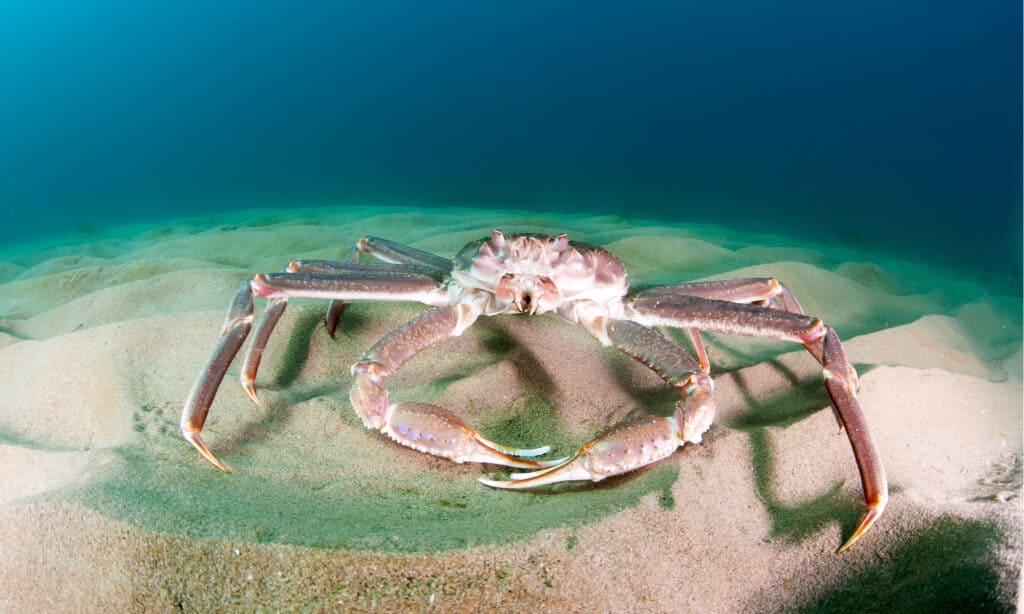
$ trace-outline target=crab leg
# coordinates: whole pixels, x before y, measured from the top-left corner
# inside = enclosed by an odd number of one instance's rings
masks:
[[[664,296],[694,296],[740,303],[748,303],[770,307],[800,314],[804,313],[798,301],[786,285],[773,278],[749,278],[734,280],[716,280],[696,282],[675,285],[650,287],[636,293],[634,297],[641,298]],[[686,329],[702,367],[707,371],[711,367],[698,329],[690,328]]]
[[[253,402],[259,402],[254,384],[265,347],[274,328],[285,311],[287,304],[287,297],[277,297],[271,299],[256,328],[256,333],[247,353],[240,376],[241,384]],[[387,265],[360,264],[323,260],[298,260],[290,263],[283,273],[329,275],[348,275],[366,273],[374,273],[380,275],[396,275],[395,267]],[[435,278],[439,277],[433,269],[413,268],[407,267],[398,273],[420,272]],[[336,325],[338,317],[341,313],[340,309],[332,320],[329,310],[327,320],[330,325]],[[342,301],[332,300],[331,305],[344,305]],[[328,332],[333,336],[333,328]]]
[[[226,372],[234,357],[243,343],[251,327],[253,308],[253,300],[248,281],[237,291],[230,305],[226,320],[210,361],[195,382],[183,410],[180,427],[183,437],[201,453],[211,464],[224,471],[228,470],[212,453],[205,444],[200,434],[208,414],[209,409]]]
[[[848,435],[861,477],[868,511],[858,527],[842,546],[840,552],[850,547],[873,525],[882,514],[888,501],[888,487],[881,458],[868,431],[865,418],[856,400],[857,380],[856,372],[849,363],[837,334],[820,320],[796,313],[744,304],[689,296],[653,296],[634,299],[626,308],[634,314],[634,320],[646,325],[701,329],[716,332],[774,338],[799,342],[823,365],[825,385],[833,406]]]
[[[446,275],[451,272],[454,263],[449,259],[378,237],[362,237],[356,241],[346,257],[346,263],[353,263],[358,262],[359,253],[367,253],[385,262],[390,263],[420,266],[441,275]],[[326,327],[330,336],[334,336],[338,321],[345,308],[345,302],[341,300],[332,300],[328,308],[325,320]],[[332,266],[338,263],[328,263]]]
[[[773,278],[749,278],[734,280],[715,280],[695,282],[675,285],[650,287],[635,294],[636,299],[659,296],[694,296],[740,303],[751,303],[800,314],[804,313],[798,301],[786,285]]]
[[[240,375],[240,381],[243,388],[254,403],[260,403],[255,386],[255,381],[260,363],[267,343],[274,328],[287,307],[287,298],[275,298],[270,300],[256,327],[256,333],[246,354]]]
[[[682,397],[672,417],[647,415],[617,424],[581,447],[573,456],[556,466],[528,473],[512,473],[509,481],[480,479],[487,486],[511,489],[529,488],[562,481],[583,480],[598,481],[607,477],[631,471],[666,458],[686,443],[698,443],[713,421],[715,408],[712,396],[713,384],[711,378],[689,354],[658,331],[627,320],[614,320],[605,324],[603,332],[599,323],[586,326],[605,344],[613,346],[648,366],[679,392]]]
[[[226,372],[250,331],[253,317],[253,296],[272,299],[267,314],[259,326],[260,345],[251,365],[243,369],[243,386],[246,371],[251,368],[253,376],[269,334],[284,308],[284,299],[291,297],[324,298],[352,300],[417,301],[429,304],[444,304],[447,300],[442,284],[431,275],[411,267],[396,265],[349,265],[349,269],[328,274],[290,273],[258,274],[249,282],[243,283],[232,300],[224,326],[209,362],[198,377],[183,408],[180,426],[184,438],[196,448],[208,461],[221,470],[228,470],[206,446],[200,434],[214,398]],[[245,386],[251,397],[255,394]]]
[[[397,442],[414,449],[450,459],[458,463],[469,462],[490,463],[523,468],[543,468],[560,461],[536,461],[525,458],[543,454],[550,450],[547,446],[531,450],[511,448],[487,440],[468,427],[454,414],[440,407],[422,403],[406,402],[390,403],[387,392],[382,386],[383,382],[416,354],[442,340],[458,335],[475,321],[481,310],[477,307],[463,304],[457,307],[444,307],[427,311],[385,336],[352,369],[354,380],[350,395],[353,407],[366,427],[378,430]]]
[[[746,279],[697,282],[670,286],[652,287],[638,293],[638,297],[685,295],[743,303],[748,303],[765,307],[769,307],[803,315],[804,311],[793,294],[787,286],[773,278],[750,278]],[[686,329],[703,367],[709,370],[709,363],[699,329]],[[808,348],[820,363],[821,359],[818,347]],[[836,416],[841,432],[845,428],[837,412]],[[856,378],[855,371],[852,376]]]
[[[272,332],[287,307],[287,298],[281,297],[270,299],[267,306],[256,327],[256,333],[246,355],[240,375],[241,385],[253,402],[260,403],[254,384],[263,354]],[[284,272],[297,273],[322,272],[330,270],[329,266],[308,265],[298,261],[294,261],[287,266]]]

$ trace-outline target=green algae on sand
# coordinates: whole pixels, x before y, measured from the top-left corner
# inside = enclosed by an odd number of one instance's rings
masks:
[[[356,473],[339,472],[330,482],[311,481],[288,471],[275,480],[249,474],[243,468],[226,475],[204,466],[155,455],[146,449],[130,448],[119,451],[119,460],[96,482],[75,492],[73,498],[110,516],[149,529],[170,534],[328,548],[385,551],[436,551],[522,540],[548,528],[585,525],[634,505],[646,494],[667,491],[678,478],[678,466],[660,465],[626,478],[614,478],[598,485],[568,486],[535,493],[500,492],[480,485],[472,475],[447,475],[443,470],[422,472],[410,480],[406,475],[392,479],[367,479]]]

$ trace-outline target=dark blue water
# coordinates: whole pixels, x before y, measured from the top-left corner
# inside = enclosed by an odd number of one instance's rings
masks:
[[[1021,258],[1021,4],[1015,1],[975,3],[924,0],[843,4],[813,2],[653,3],[547,2],[306,2],[88,2],[4,3],[0,10],[0,197],[4,212],[0,243],[115,223],[251,207],[349,203],[462,204],[563,210],[579,209],[763,227],[917,253],[1020,277]]]

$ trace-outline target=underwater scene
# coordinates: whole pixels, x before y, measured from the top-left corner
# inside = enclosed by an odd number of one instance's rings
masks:
[[[715,4],[557,2],[52,3],[0,5],[0,204],[0,562],[2,611],[478,611],[481,606],[546,611],[1015,611],[1019,606],[1023,552],[1021,5],[911,2],[827,6],[809,2]]]

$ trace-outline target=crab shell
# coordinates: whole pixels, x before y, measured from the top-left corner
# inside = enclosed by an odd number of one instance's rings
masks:
[[[554,237],[534,234],[505,235],[496,229],[491,237],[470,243],[456,257],[452,279],[459,289],[480,290],[494,298],[484,307],[484,315],[515,313],[541,314],[556,311],[580,301],[603,304],[627,294],[626,270],[617,257],[599,247],[569,240],[565,234]]]

